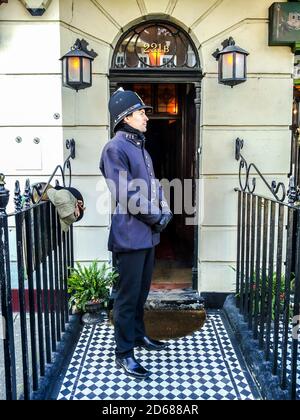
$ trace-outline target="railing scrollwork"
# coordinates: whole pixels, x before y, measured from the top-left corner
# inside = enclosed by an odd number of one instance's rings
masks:
[[[71,139],[66,141],[66,148],[71,151],[68,156],[65,160],[63,166],[59,165],[55,168],[46,185],[42,183],[35,184],[32,188],[32,192],[31,197],[33,203],[35,204],[39,203],[42,199],[44,194],[47,190],[51,183],[54,177],[60,172],[61,178],[62,176],[62,181],[63,187],[66,187],[66,176],[70,177],[68,185],[70,188],[72,180],[71,159],[75,159],[76,153],[75,154],[76,148],[75,139]],[[36,193],[38,200],[34,199]],[[57,184],[58,186],[58,181]]]
[[[248,164],[246,160],[241,153],[241,149],[243,148],[244,144],[244,140],[237,138],[235,141],[235,160],[240,161],[239,168],[239,182],[241,190],[245,192],[247,190],[250,194],[254,193],[256,186],[256,178],[250,174],[251,170],[254,169],[266,186],[276,200],[283,203],[288,195],[288,202],[293,205],[297,201],[298,195],[296,188],[295,183],[294,177],[290,177],[288,193],[283,182],[278,183],[274,180],[269,184],[268,182],[254,163]]]

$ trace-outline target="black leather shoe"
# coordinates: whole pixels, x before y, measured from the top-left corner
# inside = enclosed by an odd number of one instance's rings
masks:
[[[161,350],[167,347],[167,343],[149,338],[150,337],[145,336],[143,339],[136,341],[135,346],[136,347],[141,347],[151,351],[152,350]]]
[[[143,368],[137,360],[133,357],[128,357],[126,358],[116,358],[116,365],[118,368],[122,368],[127,375],[132,376],[136,378],[144,379],[150,376],[150,372]]]

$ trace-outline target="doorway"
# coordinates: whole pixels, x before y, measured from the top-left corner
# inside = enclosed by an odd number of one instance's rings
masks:
[[[170,181],[179,180],[182,186],[182,191],[180,195],[175,197],[174,189],[170,187],[170,193],[168,199],[170,207],[174,215],[173,219],[161,236],[161,242],[156,248],[156,259],[152,284],[152,289],[179,289],[192,287],[192,271],[194,260],[194,226],[186,225],[186,217],[191,217],[191,214],[186,214],[183,198],[185,193],[184,188],[184,180],[188,179],[193,186],[196,169],[195,136],[195,89],[193,84],[183,83],[124,83],[119,85],[126,89],[132,90],[138,93],[147,105],[152,105],[153,111],[148,114],[149,120],[146,136],[146,149],[152,157],[156,178],[160,180],[164,179]],[[192,204],[194,207],[196,198],[193,192]]]

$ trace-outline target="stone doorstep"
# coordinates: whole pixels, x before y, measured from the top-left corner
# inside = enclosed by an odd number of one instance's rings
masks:
[[[186,289],[176,289],[168,290],[154,289],[149,292],[148,298],[145,305],[145,310],[200,310],[204,308],[204,299],[200,297],[198,292],[190,288]]]

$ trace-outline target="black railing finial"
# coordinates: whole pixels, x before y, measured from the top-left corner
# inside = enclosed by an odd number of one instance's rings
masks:
[[[9,192],[5,187],[5,178],[4,174],[1,173],[0,176],[0,215],[5,215],[6,213],[6,208],[8,204],[9,200]]]
[[[295,182],[295,178],[292,174],[289,179],[289,187],[287,192],[288,196],[288,203],[291,205],[299,205],[299,193],[297,190],[296,184]]]
[[[27,179],[25,184],[24,199],[24,208],[27,209],[31,206],[31,188],[30,181],[31,180]]]
[[[14,201],[15,205],[15,212],[17,213],[22,211],[22,196],[20,186],[18,179],[15,183]]]

